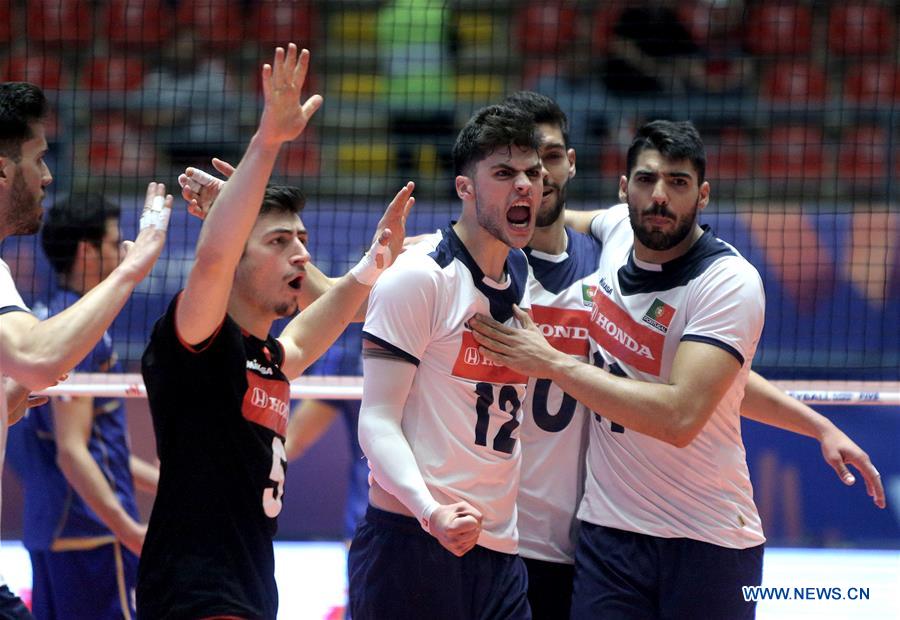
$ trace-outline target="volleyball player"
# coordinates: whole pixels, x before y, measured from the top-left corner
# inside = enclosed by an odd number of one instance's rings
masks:
[[[32,559],[32,610],[38,618],[133,618],[137,563],[147,526],[141,524],[135,497],[135,486],[154,493],[159,470],[131,453],[123,399],[81,396],[52,399],[54,403],[30,411],[26,418],[10,429],[8,459],[24,484],[23,542]],[[35,308],[42,319],[61,313],[108,276],[121,260],[118,206],[95,194],[70,197],[52,208],[41,232],[42,247],[60,282],[48,305]],[[82,372],[122,372],[108,330],[90,353],[74,370]]]
[[[733,249],[696,224],[697,212],[708,204],[709,184],[704,181],[703,144],[691,125],[656,122],[642,128],[628,153],[628,175],[620,181],[620,197],[630,205],[613,208],[594,222],[593,231],[604,244],[590,327],[595,363],[609,373],[561,354],[545,342],[524,313],[517,313],[530,330],[513,330],[485,319],[472,322],[489,359],[534,376],[548,378],[599,414],[592,425],[585,496],[578,515],[583,522],[577,553],[573,617],[595,617],[606,614],[659,618],[659,609],[672,616],[752,617],[754,605],[743,601],[739,586],[760,583],[763,535],[751,493],[740,437],[738,409],[762,323],[763,295],[758,275]]]
[[[242,159],[203,223],[194,261],[184,290],[174,298],[165,315],[157,322],[142,361],[161,465],[159,486],[139,567],[137,597],[139,617],[149,620],[166,617],[230,617],[275,619],[278,605],[272,539],[281,507],[286,463],[284,445],[289,403],[289,380],[298,375],[333,343],[369,293],[370,287],[401,247],[406,214],[412,205],[412,183],[401,189],[381,220],[374,244],[362,261],[286,327],[277,340],[268,333],[274,319],[295,313],[309,255],[302,242],[306,234],[298,214],[304,199],[295,188],[265,188],[281,144],[299,136],[323,100],[316,94],[299,106],[300,91],[307,75],[309,53],[293,45],[276,49],[273,65],[263,65],[262,76],[265,105],[260,124]]]
[[[526,378],[489,363],[479,356],[466,322],[476,312],[489,313],[501,322],[511,321],[513,304],[527,305],[527,261],[521,250],[531,237],[542,190],[542,174],[533,122],[528,114],[507,106],[490,106],[475,113],[460,132],[453,149],[457,175],[454,186],[463,206],[459,221],[400,255],[395,266],[372,290],[363,333],[364,388],[358,436],[373,473],[367,515],[354,536],[349,555],[351,616],[356,620],[371,618],[529,618],[525,568],[517,554],[515,497],[518,484],[520,448],[517,438]]]
[[[569,617],[574,575],[574,555],[577,532],[576,509],[583,493],[589,410],[547,379],[530,378],[520,435],[522,446],[522,470],[517,502],[518,512],[519,551],[529,572],[529,600],[534,618],[565,618]],[[523,109],[535,118],[541,142],[539,152],[546,172],[543,197],[534,236],[525,250],[531,269],[529,276],[532,316],[552,345],[583,360],[588,360],[587,330],[592,306],[591,292],[596,285],[601,243],[587,232],[592,218],[603,212],[571,212],[566,210],[567,183],[576,175],[576,152],[569,146],[567,117],[553,100],[536,92],[524,91],[508,96],[504,103]],[[781,391],[751,371],[740,415],[783,429],[817,438],[826,459],[845,483],[852,484],[854,479],[844,463],[852,463],[859,469],[877,505],[884,505],[884,490],[867,454],[825,417]],[[584,229],[578,230],[565,226],[567,219]]]
[[[136,285],[148,274],[162,250],[172,200],[162,184],[152,183],[144,209],[140,233],[120,264],[111,274],[69,308],[46,320],[39,320],[31,314],[15,287],[8,266],[0,259],[0,373],[25,386],[10,409],[17,408],[30,390],[38,390],[56,383],[59,377],[73,368],[92,350],[123,306]],[[20,82],[0,83],[0,241],[10,236],[35,234],[39,229],[43,212],[41,204],[45,189],[52,181],[52,176],[44,160],[48,147],[45,135],[45,122],[48,112],[46,98],[38,86]],[[0,579],[0,618],[26,618],[30,616],[22,603]],[[4,381],[0,381],[0,456],[5,452],[8,404]]]

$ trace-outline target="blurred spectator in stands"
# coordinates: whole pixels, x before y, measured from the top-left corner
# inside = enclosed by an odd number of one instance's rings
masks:
[[[235,158],[241,147],[240,130],[240,107],[242,95],[237,84],[233,84],[228,74],[225,60],[221,57],[205,56],[196,43],[191,29],[184,29],[162,49],[159,66],[146,73],[141,90],[129,96],[129,108],[138,115],[144,125],[157,130],[159,143],[168,148],[173,160],[180,162],[206,156],[210,152],[216,152],[226,159]],[[256,110],[255,101],[251,107]]]
[[[623,97],[646,95],[681,94],[695,88],[705,87],[699,47],[682,21],[674,0],[644,0],[631,3],[621,12],[614,29],[604,70],[604,83],[610,94]]]
[[[387,84],[387,100],[390,132],[397,154],[397,173],[402,179],[417,178],[414,155],[422,144],[433,143],[443,172],[450,170],[452,144],[456,134],[453,89],[453,75],[449,60],[451,44],[449,12],[446,2],[438,0],[389,0],[379,11],[377,23],[378,44]]]

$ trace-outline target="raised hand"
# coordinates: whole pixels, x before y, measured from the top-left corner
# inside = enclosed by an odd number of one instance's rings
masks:
[[[140,220],[140,231],[134,242],[128,241],[123,242],[126,254],[118,269],[122,269],[137,281],[141,280],[149,273],[159,256],[165,243],[167,228],[173,202],[173,196],[165,194],[165,184],[152,182],[148,184],[144,206]]]
[[[205,219],[215,200],[225,185],[226,181],[234,172],[234,166],[223,160],[213,157],[212,162],[213,167],[223,175],[226,180],[215,177],[198,168],[189,167],[177,178],[182,191],[182,196],[188,203],[188,213],[200,219]]]
[[[262,71],[262,80],[265,106],[257,135],[265,142],[271,144],[280,144],[294,139],[302,133],[310,119],[323,102],[321,95],[314,95],[300,105],[300,93],[306,79],[309,63],[309,51],[305,49],[298,51],[296,44],[290,43],[286,51],[280,47],[276,48],[273,64],[264,64]]]
[[[405,235],[405,226],[408,215],[416,200],[412,195],[416,185],[411,180],[396,194],[377,225],[375,237],[382,245],[388,245],[390,249],[392,260],[402,252]],[[390,232],[385,239],[385,231]]]

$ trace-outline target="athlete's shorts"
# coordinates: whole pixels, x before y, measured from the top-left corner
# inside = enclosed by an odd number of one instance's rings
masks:
[[[752,619],[755,615],[755,602],[744,601],[741,586],[759,585],[762,579],[763,545],[745,549],[733,549],[685,538],[660,538],[582,522],[576,553],[574,593],[571,618],[576,619],[608,618],[641,620],[658,619],[701,618],[705,620],[731,620]]]
[[[29,611],[21,599],[17,596],[5,585],[0,585],[0,620],[35,620]]]
[[[442,547],[434,537],[422,530],[415,519],[369,507],[365,519],[354,536],[348,559],[351,616],[355,620],[420,620],[424,618],[431,620],[518,620],[531,618],[527,597],[527,574],[521,558],[477,546],[462,557],[457,557]]]
[[[52,620],[62,620],[67,618],[116,619],[133,619],[136,615],[134,602],[138,557],[116,542],[88,550],[66,551],[30,551],[33,573],[32,608],[36,617]]]
[[[574,564],[546,561],[523,557],[528,576],[528,598],[534,620],[556,620],[569,618],[571,605],[574,576]]]

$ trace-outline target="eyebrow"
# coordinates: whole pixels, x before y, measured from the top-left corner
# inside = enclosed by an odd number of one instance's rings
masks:
[[[539,163],[520,169],[516,168],[505,163],[498,163],[491,167],[492,170],[505,170],[513,172],[519,172],[521,171],[526,172],[541,169],[541,164]]]
[[[263,236],[268,236],[280,234],[284,234],[295,235],[293,234],[301,235],[308,234],[307,229],[303,228],[299,229],[295,229],[284,227],[279,227],[266,231]]]
[[[541,145],[541,149],[554,149],[558,148],[561,149],[565,149],[565,145],[561,142],[553,141],[555,142],[549,142]]]
[[[633,172],[634,176],[643,174],[644,175],[659,176],[660,174],[667,177],[686,178],[690,179],[694,177],[691,173],[682,171],[676,171],[664,173],[661,173],[657,171],[653,171],[646,169],[638,169]]]

